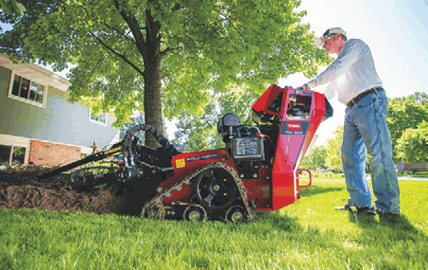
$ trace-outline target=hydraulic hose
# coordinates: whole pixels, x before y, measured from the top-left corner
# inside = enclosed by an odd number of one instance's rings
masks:
[[[134,134],[140,131],[143,131],[155,137],[157,141],[163,148],[165,152],[171,160],[173,156],[174,156],[180,153],[169,141],[166,137],[165,137],[155,128],[149,125],[145,124],[141,124],[135,126],[126,133],[123,143],[123,147],[122,147],[124,159],[125,166],[129,166],[136,167],[134,158],[136,150],[136,142],[133,143]]]

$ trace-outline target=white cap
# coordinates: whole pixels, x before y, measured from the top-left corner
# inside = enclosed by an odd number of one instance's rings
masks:
[[[345,36],[346,36],[346,32],[342,29],[339,27],[334,27],[336,28],[331,28],[324,32],[323,36],[319,38],[315,39],[315,44],[320,47],[322,47],[323,43],[323,39],[328,36],[339,33]]]

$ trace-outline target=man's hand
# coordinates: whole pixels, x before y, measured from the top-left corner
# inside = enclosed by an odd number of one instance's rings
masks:
[[[309,86],[306,84],[302,85],[304,86],[297,87],[297,89],[304,90],[310,90]]]

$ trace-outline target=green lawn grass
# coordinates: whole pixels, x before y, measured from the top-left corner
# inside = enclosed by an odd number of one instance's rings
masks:
[[[374,217],[355,216],[350,212],[335,211],[334,207],[345,203],[347,196],[343,179],[333,179],[325,180],[315,179],[312,187],[302,190],[302,197],[298,202],[277,212],[256,212],[255,222],[236,225],[219,222],[199,222],[144,220],[135,217],[71,213],[66,211],[55,212],[30,209],[11,210],[0,208],[0,269],[428,269],[428,216],[427,211],[428,181],[400,181],[403,217],[395,222]]]

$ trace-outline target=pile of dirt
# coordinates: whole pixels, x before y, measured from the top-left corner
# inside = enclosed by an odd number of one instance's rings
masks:
[[[75,212],[91,212],[99,214],[107,214],[111,213],[131,215],[138,215],[141,211],[143,202],[138,201],[138,194],[132,190],[117,184],[112,185],[110,184],[90,188],[79,186],[70,185],[63,181],[69,175],[60,175],[43,181],[39,181],[35,173],[15,173],[0,172],[0,207],[11,208],[15,209],[20,208],[35,208],[43,210],[47,209],[52,210],[67,210]]]

